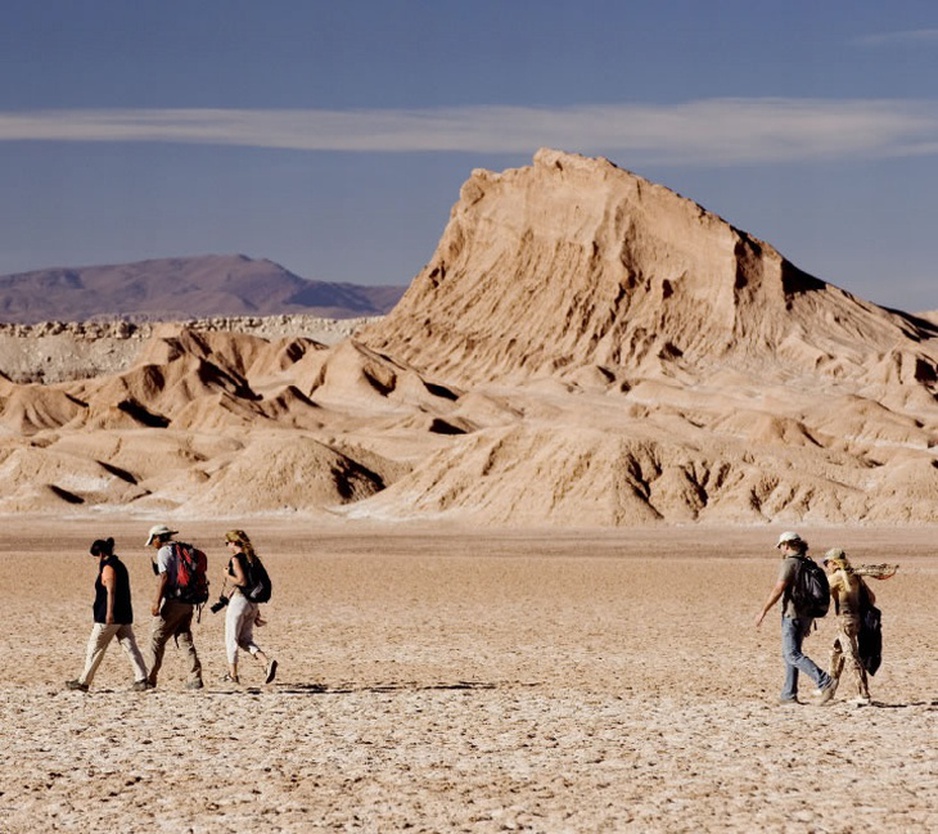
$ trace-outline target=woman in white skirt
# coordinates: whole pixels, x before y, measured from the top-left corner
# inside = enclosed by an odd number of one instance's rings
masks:
[[[246,651],[263,664],[265,671],[265,682],[270,683],[274,680],[277,669],[277,660],[269,660],[267,656],[253,640],[253,631],[255,624],[261,621],[258,605],[248,598],[247,593],[252,584],[252,570],[260,561],[247,534],[242,530],[233,529],[225,534],[226,546],[231,554],[227,567],[222,595],[227,587],[231,588],[228,598],[225,637],[228,671],[224,680],[234,683],[240,683],[238,668],[239,649]]]

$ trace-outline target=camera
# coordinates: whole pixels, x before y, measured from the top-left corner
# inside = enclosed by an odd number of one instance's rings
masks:
[[[210,607],[211,613],[217,613],[227,606],[229,602],[229,596],[221,595],[218,601]]]

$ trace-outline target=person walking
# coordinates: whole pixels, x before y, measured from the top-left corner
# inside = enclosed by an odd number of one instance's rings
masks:
[[[88,553],[98,559],[98,572],[95,584],[95,596],[92,608],[94,622],[88,644],[84,669],[79,678],[65,682],[68,689],[88,692],[109,644],[115,636],[121,647],[127,655],[134,670],[133,691],[143,691],[147,689],[147,669],[137,644],[132,626],[133,618],[130,582],[127,568],[114,552],[115,542],[113,538],[94,540]]]
[[[165,525],[155,525],[149,531],[145,546],[157,549],[156,559],[152,566],[158,578],[151,610],[153,620],[150,644],[150,666],[148,682],[151,687],[156,687],[159,672],[161,668],[167,643],[173,636],[186,652],[189,666],[187,689],[203,689],[202,668],[192,637],[191,626],[195,605],[178,598],[177,578],[178,574],[177,561],[180,557],[176,549],[181,545],[172,539],[178,533]]]
[[[783,552],[777,580],[755,620],[755,627],[760,627],[767,613],[778,601],[782,599],[781,620],[782,654],[785,666],[785,677],[779,703],[783,705],[799,704],[798,695],[799,673],[804,673],[817,683],[815,693],[819,698],[819,704],[826,704],[832,699],[837,687],[837,680],[821,669],[802,650],[802,643],[811,630],[813,618],[798,610],[792,598],[792,588],[800,568],[800,560],[807,559],[808,545],[797,532],[788,531],[781,534],[775,547]]]
[[[258,605],[249,598],[248,593],[255,584],[254,577],[259,574],[260,559],[255,552],[251,540],[243,530],[232,529],[225,533],[225,543],[231,555],[226,568],[222,593],[224,598],[226,587],[231,586],[226,613],[225,641],[228,670],[224,681],[240,684],[238,661],[239,649],[246,651],[263,664],[265,671],[265,683],[271,683],[275,679],[278,663],[274,658],[270,660],[253,639],[254,624],[262,624]]]
[[[853,567],[843,549],[835,547],[826,553],[823,562],[828,572],[831,595],[837,617],[837,629],[830,655],[829,673],[835,680],[839,680],[845,667],[849,667],[856,685],[857,695],[849,702],[856,705],[867,705],[871,703],[868,681],[867,665],[861,653],[860,638],[865,613],[875,605],[876,596],[863,579],[864,575],[884,580],[895,574],[897,565],[862,565]],[[876,667],[871,664],[870,669],[875,673]]]

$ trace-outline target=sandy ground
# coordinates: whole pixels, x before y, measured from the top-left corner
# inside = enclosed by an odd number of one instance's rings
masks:
[[[897,577],[873,585],[884,613],[885,663],[872,682],[873,706],[848,706],[849,686],[829,706],[777,707],[782,672],[775,614],[757,631],[751,622],[776,576],[775,527],[726,530],[697,528],[587,532],[506,532],[400,527],[315,527],[299,519],[246,524],[269,567],[276,587],[257,641],[281,662],[276,683],[265,687],[259,666],[244,662],[241,688],[224,685],[223,617],[206,611],[195,632],[208,688],[186,692],[181,653],[169,646],[159,690],[131,693],[131,669],[116,644],[111,647],[90,694],[66,691],[62,682],[80,673],[89,627],[95,561],[85,554],[91,539],[112,534],[132,576],[140,645],[147,643],[152,576],[142,543],[150,521],[6,518],[0,526],[2,764],[0,768],[0,832],[55,831],[192,832],[358,831],[923,832],[938,830],[938,686],[935,675],[938,568],[934,530],[801,529],[816,554],[839,544],[858,562],[900,561]],[[181,535],[207,549],[219,588],[224,522],[185,525]],[[833,624],[825,621],[805,648],[825,664]]]

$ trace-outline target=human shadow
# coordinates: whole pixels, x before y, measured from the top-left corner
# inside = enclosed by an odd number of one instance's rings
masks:
[[[434,683],[400,682],[357,685],[351,684],[330,685],[323,683],[284,683],[276,685],[277,691],[282,694],[309,695],[337,695],[359,693],[373,693],[378,694],[400,692],[453,691],[472,691],[497,689],[496,684],[488,682],[468,681]]]
[[[938,709],[938,700],[930,700],[902,702],[888,702],[876,700],[872,700],[869,704],[861,705],[857,705],[863,708],[894,709],[893,710],[921,707],[934,709]]]

